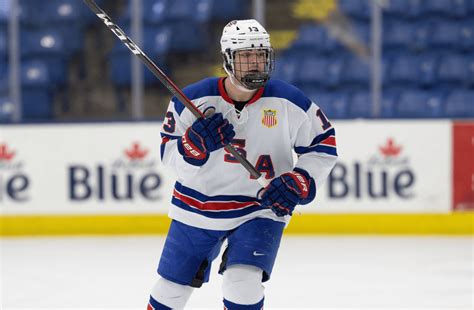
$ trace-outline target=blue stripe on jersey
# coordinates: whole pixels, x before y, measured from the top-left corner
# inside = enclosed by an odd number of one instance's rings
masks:
[[[335,136],[335,132],[334,127],[326,132],[315,137],[316,138],[312,141],[311,145],[313,145],[317,144],[331,136]]]
[[[215,219],[224,218],[236,218],[244,216],[263,209],[260,205],[251,206],[244,209],[239,210],[225,211],[204,211],[191,207],[187,204],[183,202],[175,197],[172,197],[172,204],[182,209],[205,216],[211,218],[217,218]]]
[[[325,153],[330,155],[337,156],[337,149],[334,147],[327,146],[321,145],[314,145],[316,146],[306,147],[295,147],[295,152],[300,155],[312,152]]]
[[[174,136],[163,133],[160,133],[161,137],[163,138],[167,138],[171,140],[179,139],[181,137],[179,136]],[[166,143],[161,143],[160,148],[160,155],[162,161],[163,159],[164,153],[165,151]]]
[[[191,100],[197,99],[208,96],[219,96],[218,86],[218,82],[219,78],[214,77],[210,78],[207,78],[186,87],[182,90],[186,97]],[[174,103],[175,110],[180,116],[185,107],[184,104],[179,101],[176,97],[173,97],[172,100]]]
[[[311,143],[311,145],[307,147],[295,147],[295,152],[298,154],[303,154],[311,152],[317,152],[328,153],[326,154],[337,156],[337,151],[336,147],[327,146],[325,145],[319,145],[319,142],[320,143],[331,136],[335,136],[335,132],[334,128],[332,128],[324,133],[316,136]]]
[[[310,99],[308,99],[302,91],[296,87],[290,84],[280,80],[275,79],[271,79],[266,83],[264,92],[262,97],[272,97],[283,98],[288,100],[300,108],[306,113],[310,107],[312,103]]]
[[[178,139],[182,137],[180,136],[175,136],[163,133],[162,131],[160,134],[162,138],[165,137],[169,138],[171,140]]]
[[[226,195],[208,196],[201,193],[188,187],[184,186],[180,183],[176,181],[175,186],[175,190],[181,194],[191,197],[203,203],[208,202],[239,202],[253,202],[256,204],[251,204],[247,207],[235,210],[207,211],[202,210],[192,207],[175,196],[172,199],[172,204],[185,210],[211,218],[237,218],[258,211],[262,209],[256,198],[242,195]]]

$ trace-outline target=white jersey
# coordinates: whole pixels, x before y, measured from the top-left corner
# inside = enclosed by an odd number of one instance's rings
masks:
[[[182,92],[202,111],[212,106],[233,124],[236,134],[231,144],[269,180],[296,168],[304,170],[314,179],[317,190],[327,177],[335,164],[337,156],[334,129],[318,106],[312,102],[297,88],[284,82],[272,79],[257,92],[238,116],[231,99],[227,95],[223,84],[224,78],[208,78],[187,87]],[[278,217],[269,209],[262,209],[256,196],[261,187],[257,181],[251,177],[249,172],[242,166],[223,148],[211,153],[207,162],[202,166],[194,166],[186,162],[178,151],[177,142],[197,118],[178,100],[174,98],[170,102],[161,133],[162,137],[161,158],[165,165],[174,169],[177,177],[169,214],[171,218],[191,226],[214,230],[230,230],[249,220],[259,217],[288,223],[290,216]]]

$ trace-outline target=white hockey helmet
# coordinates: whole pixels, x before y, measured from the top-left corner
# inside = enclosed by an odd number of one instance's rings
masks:
[[[270,39],[269,35],[262,25],[257,21],[252,18],[247,20],[234,20],[228,23],[224,28],[220,42],[221,46],[221,50],[224,60],[223,66],[235,86],[235,81],[242,87],[247,90],[254,90],[264,86],[269,79],[274,67],[274,53],[270,43]],[[235,53],[241,50],[261,50],[265,52],[264,72],[249,72],[243,73],[237,78],[236,73],[239,69],[235,61]]]

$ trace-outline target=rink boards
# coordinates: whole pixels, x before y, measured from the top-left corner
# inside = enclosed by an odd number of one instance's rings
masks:
[[[94,124],[17,125],[0,126],[0,233],[5,236],[22,235],[133,234],[165,233],[170,222],[166,215],[175,178],[174,174],[162,166],[160,160],[160,123],[102,123]],[[474,122],[428,121],[392,121],[343,121],[335,122],[339,161],[325,184],[319,189],[316,201],[309,205],[299,207],[288,228],[288,233],[395,234],[472,234],[474,202],[473,186],[474,166]]]

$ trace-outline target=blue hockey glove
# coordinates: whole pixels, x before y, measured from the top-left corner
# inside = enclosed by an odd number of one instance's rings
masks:
[[[210,153],[224,147],[226,145],[230,142],[235,135],[233,125],[223,118],[222,113],[215,113],[211,117],[203,119],[197,119],[187,130],[181,138],[181,143],[178,144],[178,149],[179,151],[186,161],[194,165],[203,165],[207,160]]]
[[[271,208],[274,213],[278,216],[292,215],[293,210],[300,202],[309,197],[311,185],[311,180],[300,172],[292,171],[283,174],[279,177],[272,180],[268,186],[264,188],[260,194],[261,196],[261,207]]]

